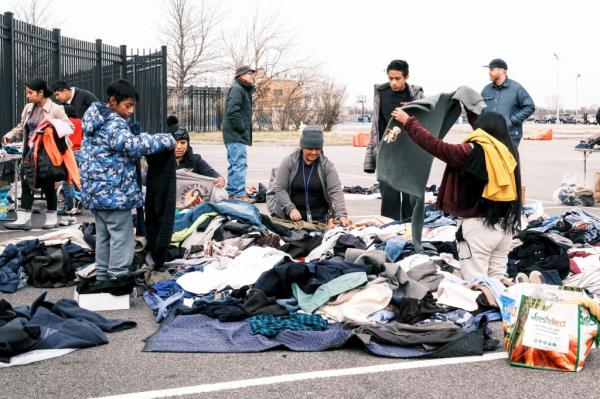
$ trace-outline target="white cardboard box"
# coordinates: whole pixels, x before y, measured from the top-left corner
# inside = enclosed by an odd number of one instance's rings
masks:
[[[79,294],[75,289],[74,298],[81,308],[93,311],[117,310],[130,309],[130,299],[129,295],[115,296],[108,293],[86,294]]]

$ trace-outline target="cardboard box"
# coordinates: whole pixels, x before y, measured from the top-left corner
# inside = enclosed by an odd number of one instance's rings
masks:
[[[115,296],[108,293],[86,294],[79,294],[75,289],[74,298],[81,308],[93,311],[118,310],[130,309],[130,299],[129,295]]]

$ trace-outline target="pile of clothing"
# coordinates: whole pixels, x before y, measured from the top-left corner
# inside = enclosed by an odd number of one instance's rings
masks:
[[[45,350],[54,349],[68,349],[72,350],[97,346],[107,344],[106,332],[115,332],[136,327],[136,322],[125,320],[109,320],[96,313],[79,307],[75,301],[68,299],[62,299],[55,303],[49,302],[45,300],[46,293],[42,293],[30,306],[13,307],[6,299],[0,299],[0,366],[18,363],[18,356],[38,350],[28,361],[46,359]],[[68,352],[61,350],[60,355]],[[51,352],[51,356],[56,354]]]
[[[563,183],[555,193],[555,197],[563,204],[570,206],[593,206],[595,202],[593,192],[590,188],[579,186],[575,184],[571,184]]]
[[[471,355],[494,349],[498,343],[490,338],[486,322],[500,319],[497,301],[504,287],[498,280],[464,281],[459,276],[455,236],[457,228],[456,218],[429,207],[425,217],[422,253],[417,253],[411,241],[411,226],[383,218],[373,218],[358,222],[350,228],[320,226],[304,222],[296,223],[268,218],[252,205],[235,201],[224,201],[217,204],[204,203],[186,213],[177,215],[171,245],[183,249],[181,258],[166,261],[163,266],[172,277],[155,283],[144,293],[144,298],[162,326],[146,343],[145,351],[198,352],[251,352],[283,347],[292,350],[326,350],[359,341],[370,354],[393,357],[426,357]]]

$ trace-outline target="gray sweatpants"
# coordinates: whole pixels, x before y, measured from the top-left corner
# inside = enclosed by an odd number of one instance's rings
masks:
[[[94,210],[96,227],[96,244],[95,255],[97,280],[107,280],[112,277],[117,277],[129,274],[129,268],[133,261],[135,241],[134,237],[133,220],[131,210]]]
[[[512,241],[512,234],[504,232],[499,225],[495,225],[493,229],[484,225],[484,218],[466,218],[462,220],[462,229],[464,241],[459,242],[459,253],[461,272],[463,279],[467,281],[477,277],[485,277],[500,278],[506,275],[507,269],[508,255]]]

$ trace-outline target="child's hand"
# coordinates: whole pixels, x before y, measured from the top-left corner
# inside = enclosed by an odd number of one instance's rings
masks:
[[[140,123],[138,122],[134,122],[129,124],[129,128],[132,134],[137,135],[139,135],[142,131],[142,127]]]

